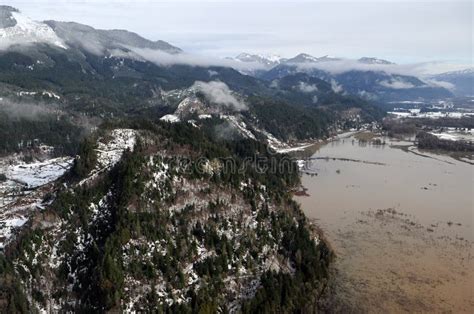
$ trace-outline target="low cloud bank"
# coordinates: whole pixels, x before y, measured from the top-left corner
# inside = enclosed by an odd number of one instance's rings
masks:
[[[450,90],[454,90],[454,85],[448,82],[436,80],[432,78],[433,73],[443,72],[446,68],[446,63],[442,62],[432,62],[408,64],[398,65],[400,64],[366,64],[355,60],[343,59],[333,61],[309,63],[294,64],[299,71],[305,72],[313,70],[320,70],[336,75],[351,71],[364,71],[383,72],[389,75],[393,75],[414,76],[419,78],[426,84],[433,87],[441,87]],[[404,81],[395,77],[394,79],[386,80],[380,82],[381,85],[393,89],[406,89],[415,87],[412,83]],[[333,91],[340,91],[338,86],[337,86],[332,83]]]
[[[82,134],[87,134],[97,127],[101,123],[101,119],[96,117],[90,117],[82,115],[77,115],[71,116],[70,114],[66,114],[58,105],[53,102],[48,102],[20,101],[8,98],[0,97],[0,116],[6,116],[9,121],[20,121],[24,120],[29,121],[42,121],[54,119],[58,119],[65,120],[82,129]]]
[[[402,64],[376,64],[364,63],[354,59],[338,59],[336,60],[301,63],[293,63],[300,71],[321,70],[328,72],[335,75],[350,71],[365,71],[384,72],[388,74],[393,74],[415,76],[425,77],[443,73],[455,70],[460,70],[472,67],[472,65],[466,64],[453,64],[443,61],[437,61]]]
[[[236,98],[233,93],[230,89],[225,83],[218,81],[204,82],[200,81],[196,81],[192,87],[203,94],[210,102],[227,107],[236,111],[244,111],[248,109],[247,105],[243,102]]]
[[[254,62],[242,62],[230,59],[223,59],[219,58],[187,53],[180,53],[172,54],[159,50],[147,49],[128,47],[131,52],[118,51],[114,51],[114,55],[134,58],[132,57],[138,58],[155,63],[155,64],[163,66],[180,65],[184,65],[204,67],[216,66],[233,68],[240,71],[250,71],[264,69],[264,65]]]
[[[113,52],[113,55],[134,58],[139,58],[163,66],[180,65],[199,66],[204,67],[215,66],[230,67],[240,71],[245,71],[264,70],[268,68],[264,65],[257,62],[243,62],[231,59],[225,59],[181,52],[183,53],[172,54],[158,50],[126,47],[129,51],[118,50]],[[405,64],[401,65],[395,64],[365,64],[357,60],[345,59],[340,59],[333,61],[325,61],[310,63],[311,62],[294,64],[300,71],[308,71],[314,69],[319,69],[334,74],[339,74],[353,70],[358,71],[381,71],[390,74],[406,75],[421,76],[428,75],[433,68],[440,63],[436,62],[424,63]]]
[[[325,71],[335,75],[350,71],[365,71],[384,72],[388,74],[392,74],[416,76],[423,76],[428,75],[441,63],[437,62],[418,63],[406,64],[368,64],[357,61],[359,60],[344,59],[311,63],[294,64],[299,70],[304,71],[315,69],[317,69]]]
[[[33,103],[19,102],[4,98],[0,100],[0,112],[5,114],[11,119],[20,119],[35,120],[51,115],[55,114],[59,112],[59,110],[56,105],[52,104],[45,105],[40,103],[35,104]]]
[[[449,82],[442,81],[431,79],[425,79],[424,82],[431,86],[436,87],[440,87],[453,91],[456,89],[455,85]]]
[[[385,87],[393,89],[408,89],[416,87],[412,84],[412,83],[404,81],[401,79],[394,79],[390,80],[384,80],[379,82],[379,84]]]

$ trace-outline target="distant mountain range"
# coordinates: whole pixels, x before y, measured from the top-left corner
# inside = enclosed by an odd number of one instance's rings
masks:
[[[447,82],[453,84],[453,91],[456,96],[474,96],[474,68],[469,68],[471,69],[467,69],[459,71],[453,71],[440,74],[433,76],[433,79],[440,81]]]
[[[59,61],[51,55],[67,55],[67,60],[78,63],[82,72],[100,73],[106,69],[114,78],[121,77],[145,78],[149,73],[142,68],[136,69],[137,61],[149,61],[148,55],[153,54],[153,63],[165,58],[167,67],[160,67],[160,73],[168,77],[161,80],[163,87],[177,88],[176,79],[191,85],[196,80],[209,80],[212,66],[203,65],[183,72],[171,71],[169,66],[183,70],[183,66],[173,64],[173,58],[185,59],[179,63],[186,66],[186,55],[181,49],[163,41],[151,41],[127,30],[101,30],[77,23],[52,21],[38,22],[30,20],[14,8],[0,5],[0,52],[3,56],[3,64],[6,60],[5,56],[20,58],[18,54],[22,55],[21,60],[15,60],[16,69],[24,67],[33,71],[50,67]],[[328,82],[338,94],[357,96],[371,101],[382,102],[391,102],[411,100],[425,101],[453,97],[453,91],[457,96],[472,95],[472,71],[461,73],[448,73],[424,79],[413,76],[393,73],[392,68],[396,65],[389,61],[372,57],[363,57],[357,60],[351,60],[328,56],[316,57],[303,53],[290,58],[283,58],[278,56],[242,53],[234,58],[228,58],[230,63],[220,65],[220,70],[232,75],[226,79],[228,85],[241,90],[266,93],[264,86],[276,86],[285,76],[293,76],[299,73]],[[233,67],[242,73],[256,77],[257,81],[239,76],[228,69],[224,71],[223,67]],[[250,64],[247,70],[238,69],[240,64]],[[204,73],[195,78],[188,74],[197,72]],[[97,57],[113,58],[109,60],[102,59],[92,62]],[[213,76],[212,79],[224,80],[222,76]],[[450,84],[437,84],[439,80]],[[30,58],[31,62],[24,58]]]
[[[276,55],[264,55],[256,54],[242,53],[233,58],[228,58],[231,59],[236,60],[242,62],[258,63],[266,67],[271,68],[277,65],[286,61],[287,59],[281,57]]]
[[[303,72],[289,73],[276,81],[263,78],[275,68],[299,61],[311,61],[309,55],[303,55],[287,60],[272,56],[241,54],[238,61],[228,60],[221,66],[197,65],[185,62],[173,64],[173,58],[189,58],[182,50],[163,41],[150,41],[134,33],[122,30],[99,30],[89,26],[68,22],[34,22],[12,8],[2,7],[2,25],[9,25],[0,29],[1,36],[8,39],[0,50],[0,98],[23,102],[43,100],[49,103],[60,103],[62,109],[72,116],[76,114],[101,119],[141,117],[171,121],[191,121],[195,125],[222,123],[238,137],[287,142],[294,142],[325,136],[340,128],[355,127],[383,116],[383,112],[374,105],[361,98],[345,93],[336,82],[323,80]],[[230,66],[239,62],[264,63],[260,74],[246,75]],[[12,149],[17,141],[16,136],[10,135],[5,137],[9,142],[7,149]],[[161,57],[172,61],[165,63],[161,62]],[[216,118],[208,121],[208,115]],[[328,56],[318,60],[328,60]]]
[[[472,90],[469,92],[468,83],[472,81],[472,72],[467,71],[458,74],[421,78],[410,75],[398,74],[393,62],[373,57],[365,57],[355,60],[344,59],[330,56],[316,57],[303,53],[288,59],[280,58],[273,62],[259,55],[258,55],[242,54],[234,59],[244,62],[255,62],[261,64],[266,69],[247,73],[276,83],[285,76],[303,73],[326,81],[337,86],[340,91],[348,94],[355,95],[369,100],[383,102],[392,102],[412,100],[423,101],[428,101],[453,97],[453,92],[458,96],[472,95]],[[239,58],[243,55],[246,58]]]
[[[394,63],[389,61],[372,57],[363,57],[357,60],[360,61],[358,62],[365,64],[383,64],[385,65],[390,64],[394,64]]]
[[[258,63],[266,67],[271,68],[281,64],[304,64],[319,63],[335,61],[342,61],[343,59],[327,55],[319,57],[315,57],[311,55],[305,53],[301,53],[291,58],[283,58],[277,55],[252,54],[246,53],[242,53],[233,58],[228,58],[230,59],[237,60],[243,62]],[[361,64],[380,64],[384,65],[395,64],[389,61],[372,57],[362,57],[356,61]]]
[[[315,57],[308,54],[304,53],[299,54],[292,58],[283,58],[277,55],[252,54],[246,53],[242,53],[233,58],[228,59],[234,60],[241,61],[239,62],[256,63],[261,65],[268,70],[278,65],[283,64],[299,64],[324,62],[341,60],[342,59],[334,58],[329,56]]]

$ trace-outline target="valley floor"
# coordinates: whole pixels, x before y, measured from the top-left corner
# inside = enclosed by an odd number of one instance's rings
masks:
[[[454,159],[446,155],[417,150],[412,142],[395,140],[372,133],[363,132],[331,142],[319,148],[312,156],[306,167],[302,182],[305,188],[305,196],[296,196],[307,216],[315,220],[321,228],[336,254],[332,299],[329,304],[329,309],[344,312],[433,312],[471,313],[474,309],[472,283],[474,279],[474,240],[472,232],[472,189],[474,185],[474,168],[470,163]],[[412,148],[400,150],[400,145]],[[378,144],[377,138],[386,145]]]

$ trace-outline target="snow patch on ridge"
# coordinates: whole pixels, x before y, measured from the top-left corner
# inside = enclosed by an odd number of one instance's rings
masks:
[[[160,118],[161,121],[170,122],[168,123],[173,123],[180,122],[180,121],[179,117],[173,114],[168,114]]]
[[[72,165],[72,158],[68,157],[62,157],[48,160],[43,162],[23,163],[11,166],[6,169],[6,175],[8,179],[21,183],[30,188],[35,188],[56,180],[66,172]]]
[[[53,29],[44,23],[34,21],[17,12],[12,12],[12,17],[17,21],[15,26],[0,29],[0,49],[5,49],[15,45],[19,45],[39,43],[45,43],[65,49],[67,49],[67,47],[63,41],[57,36]]]
[[[94,170],[91,171],[90,175],[78,184],[81,185],[92,180],[102,173],[110,169],[119,162],[125,150],[133,150],[136,140],[136,131],[132,129],[113,129],[110,134],[111,139],[104,142],[100,139],[96,150],[97,154],[97,164]]]

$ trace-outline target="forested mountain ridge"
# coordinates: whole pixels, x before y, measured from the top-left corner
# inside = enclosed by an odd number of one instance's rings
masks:
[[[141,124],[140,129],[113,129],[102,131],[96,138],[84,143],[71,171],[54,190],[56,198],[45,210],[35,213],[25,229],[1,256],[1,303],[7,311],[92,311],[124,310],[148,311],[155,309],[170,312],[257,312],[263,310],[285,312],[303,309],[316,310],[327,280],[328,264],[332,256],[325,243],[310,226],[297,205],[291,200],[289,189],[299,182],[296,164],[287,162],[283,155],[273,155],[268,166],[280,169],[279,173],[259,172],[257,164],[245,164],[246,158],[252,156],[269,157],[266,147],[252,140],[219,143],[187,124]],[[226,168],[225,160],[233,160],[239,172],[233,172]],[[118,158],[106,153],[114,151]]]

